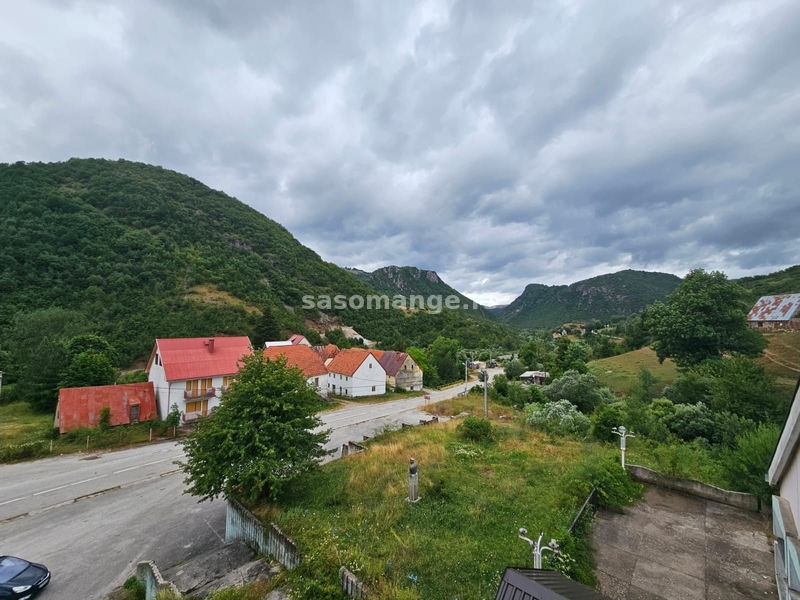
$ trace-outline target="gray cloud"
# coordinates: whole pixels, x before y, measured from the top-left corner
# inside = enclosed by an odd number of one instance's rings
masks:
[[[125,157],[176,169],[237,197],[280,222],[328,261],[370,269],[389,264],[409,264],[437,270],[454,287],[487,303],[511,300],[529,282],[566,283],[620,268],[663,270],[682,275],[692,267],[721,268],[733,276],[772,271],[798,262],[800,220],[800,6],[788,0],[642,2],[569,0],[559,2],[291,3],[138,0],[54,2],[32,0],[6,8],[0,32],[0,161],[66,159],[72,156]]]

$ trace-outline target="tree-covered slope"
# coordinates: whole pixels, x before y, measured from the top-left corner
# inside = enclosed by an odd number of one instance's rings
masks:
[[[754,303],[759,297],[766,295],[776,295],[800,292],[800,265],[797,265],[784,270],[765,275],[747,277],[736,280],[736,282],[748,291],[749,297]]]
[[[571,322],[579,322],[638,313],[657,300],[664,300],[680,283],[681,279],[674,275],[664,273],[627,270],[603,275],[575,283],[568,286],[548,286],[540,284],[529,284],[521,295],[499,313],[499,320],[516,326],[534,328],[548,328]]]
[[[0,164],[0,331],[9,326],[17,315],[55,306],[76,311],[90,319],[94,330],[110,339],[125,362],[147,355],[155,337],[248,334],[257,321],[261,306],[272,306],[285,329],[298,329],[321,316],[316,309],[302,309],[302,295],[365,295],[373,292],[368,286],[298,242],[286,229],[248,206],[185,175],[141,163],[95,159],[73,159],[62,163]],[[327,310],[367,337],[390,344],[428,344],[440,334],[456,337],[469,346],[485,339],[496,342],[509,333],[504,327],[469,319],[459,311],[446,311],[437,315],[418,313],[406,316],[399,310]]]
[[[491,311],[473,301],[444,282],[435,271],[425,270],[410,266],[399,267],[393,265],[378,269],[372,272],[367,272],[357,269],[346,269],[352,274],[378,292],[391,296],[397,294],[405,296],[416,295],[421,295],[425,297],[438,296],[444,300],[449,296],[456,296],[462,308],[466,306],[468,310],[483,317],[492,318]]]

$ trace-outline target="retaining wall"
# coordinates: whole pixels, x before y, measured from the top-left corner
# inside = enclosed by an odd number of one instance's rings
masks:
[[[150,561],[138,562],[136,576],[145,585],[145,596],[146,600],[154,600],[158,592],[162,590],[170,590],[178,598],[182,597],[177,588],[174,584],[163,579],[158,568],[154,562]]]
[[[243,541],[260,553],[272,556],[281,564],[288,569],[292,569],[300,564],[300,555],[294,541],[283,532],[278,526],[272,523],[267,528],[254,515],[238,502],[234,500],[228,500],[226,515],[226,525],[225,542]]]
[[[358,580],[356,576],[345,567],[341,566],[339,570],[339,578],[342,591],[350,598],[366,600],[367,594],[363,584]]]
[[[631,478],[641,482],[650,484],[685,493],[749,511],[760,512],[764,509],[769,512],[767,507],[761,507],[758,497],[753,494],[731,491],[720,488],[694,480],[670,477],[642,466],[628,464],[626,468]]]

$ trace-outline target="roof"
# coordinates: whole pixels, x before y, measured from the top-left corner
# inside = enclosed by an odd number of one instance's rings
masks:
[[[323,362],[336,356],[340,350],[336,345],[330,343],[324,346],[315,346],[312,348],[320,357]]]
[[[549,376],[549,372],[541,371],[537,371],[526,371],[519,376],[520,379],[525,378],[529,378],[536,377],[545,378]]]
[[[187,380],[237,374],[241,357],[252,354],[252,349],[249,338],[245,336],[238,337],[186,338],[156,339],[156,347],[160,353],[167,381]],[[148,367],[149,371],[153,358],[152,354]]]
[[[608,597],[589,587],[574,581],[555,571],[536,569],[507,567],[496,596],[496,600],[610,600]]]
[[[299,367],[303,372],[306,378],[314,377],[327,374],[328,371],[319,355],[313,351],[311,347],[301,344],[289,346],[276,346],[264,349],[264,356],[270,360],[274,360],[281,356],[285,356],[288,367]]]
[[[368,356],[372,355],[377,361],[376,351],[372,351],[358,348],[340,350],[339,352],[328,365],[328,372],[352,376]]]
[[[288,340],[291,344],[296,345],[304,343],[310,346],[306,339],[304,335],[298,334],[293,334]]]
[[[783,426],[777,446],[773,455],[766,479],[770,485],[777,486],[781,481],[795,453],[795,449],[800,441],[800,377],[796,385],[792,403]]]
[[[747,321],[788,321],[793,317],[800,307],[800,293],[771,296],[764,296],[759,299],[748,314]]]
[[[409,356],[407,353],[394,351],[385,351],[378,358],[381,365],[389,376],[395,376],[399,371]]]
[[[157,418],[157,409],[153,382],[140,383],[59,389],[58,419],[59,429],[61,433],[80,427],[97,427],[99,420],[99,414],[102,407],[109,406],[111,413],[111,425],[115,426],[130,423],[130,406],[139,404],[139,422]]]

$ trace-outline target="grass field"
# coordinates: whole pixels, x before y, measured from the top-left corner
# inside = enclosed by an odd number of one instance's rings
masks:
[[[53,428],[53,415],[39,413],[32,411],[27,403],[17,402],[0,406],[0,446],[22,444],[39,440],[47,436]]]
[[[781,393],[790,395],[794,390],[800,375],[800,332],[786,332],[782,333],[765,334],[769,344],[762,357],[756,361],[768,371],[775,376]]]
[[[625,503],[638,493],[638,487],[628,481],[619,467],[614,446],[546,436],[524,428],[513,419],[494,421],[496,441],[478,443],[465,440],[458,431],[460,420],[392,432],[367,442],[367,451],[330,463],[289,488],[276,503],[253,508],[264,521],[276,521],[297,543],[303,555],[303,564],[285,576],[302,598],[334,598],[339,566],[344,564],[370,588],[370,598],[427,599],[494,599],[505,566],[531,565],[530,547],[516,536],[520,526],[559,540],[565,550],[564,563],[572,576],[592,584],[593,576],[590,553],[584,539],[568,536],[568,527],[596,478],[606,480],[612,495],[602,497],[608,501],[622,488]],[[406,501],[409,456],[418,461],[421,502],[413,504]],[[470,411],[482,414],[482,398],[461,398],[451,412],[459,411],[471,400]],[[501,412],[501,407],[492,406],[493,414]]]
[[[669,359],[660,364],[654,351],[648,348],[644,348],[609,358],[596,360],[589,363],[589,367],[603,385],[609,387],[615,394],[620,395],[626,394],[636,383],[641,367],[647,368],[651,372],[661,385],[666,386],[673,382],[678,376],[678,371],[673,361]]]

